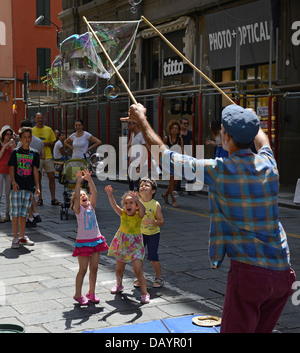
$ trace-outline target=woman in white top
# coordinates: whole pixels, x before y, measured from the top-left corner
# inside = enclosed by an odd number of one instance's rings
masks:
[[[101,145],[102,142],[98,139],[89,133],[83,130],[83,122],[81,119],[77,119],[74,124],[75,132],[68,137],[64,142],[65,146],[72,150],[72,158],[86,159],[86,154],[87,156],[88,152]],[[89,142],[95,143],[89,147]],[[72,141],[72,145],[70,144]]]

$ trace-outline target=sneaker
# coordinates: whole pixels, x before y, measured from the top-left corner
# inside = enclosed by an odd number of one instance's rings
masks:
[[[35,243],[34,242],[30,240],[28,236],[23,236],[25,237],[20,237],[19,242],[19,244],[24,245],[33,246]]]
[[[42,220],[40,216],[41,215],[38,215],[34,217],[34,222],[37,223],[43,222],[42,221]]]
[[[141,298],[140,302],[143,304],[151,303],[150,302],[150,297],[149,293],[142,295]]]
[[[90,294],[89,291],[86,295],[86,296],[92,303],[96,303],[96,304],[100,302],[100,299],[94,294]]]
[[[124,286],[120,285],[115,285],[111,290],[111,294],[116,294],[122,292],[124,288]]]
[[[35,221],[30,221],[29,218],[26,222],[26,228],[36,227],[37,226]]]
[[[19,247],[19,239],[18,238],[14,238],[12,242],[11,248],[14,249],[18,249]]]

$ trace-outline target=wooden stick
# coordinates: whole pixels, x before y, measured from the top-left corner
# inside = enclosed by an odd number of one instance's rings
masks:
[[[87,20],[85,16],[83,16],[83,19],[92,33],[98,44],[113,68],[115,72],[119,78],[123,85],[127,91],[130,97],[134,104],[137,104],[137,102],[131,91],[121,75],[108,54],[105,49],[100,40],[96,34]]]
[[[143,16],[141,16],[141,19],[159,35],[180,57],[198,73],[205,79],[214,87],[225,97],[231,102],[229,103],[235,104],[235,102],[231,100],[231,98],[223,91],[208,77],[190,61],[170,42],[168,41],[166,37]]]

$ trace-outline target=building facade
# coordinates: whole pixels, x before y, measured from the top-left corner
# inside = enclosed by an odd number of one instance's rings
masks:
[[[20,121],[27,115],[26,108],[26,95],[31,94],[32,97],[38,96],[38,93],[43,94],[43,88],[39,78],[45,75],[53,60],[58,53],[57,44],[57,28],[51,24],[50,20],[60,28],[61,24],[57,14],[61,11],[62,7],[61,0],[38,0],[34,1],[18,0],[1,0],[0,23],[0,118],[1,126],[7,124],[11,125],[16,132],[20,125]],[[45,19],[39,25],[35,25],[35,21],[40,15],[44,15]],[[24,87],[27,88],[24,95]]]
[[[75,33],[81,34],[88,31],[83,19],[83,15],[90,21],[119,21],[140,19],[143,14],[169,41],[207,76],[226,92],[231,99],[242,106],[254,108],[261,118],[261,125],[269,135],[278,163],[282,184],[295,184],[300,174],[300,126],[300,120],[298,116],[300,100],[300,73],[297,67],[300,60],[300,8],[297,0],[251,0],[229,1],[190,0],[186,2],[175,0],[168,2],[156,0],[143,0],[134,8],[125,0],[116,1],[108,0],[62,0],[62,11],[59,16],[63,25],[63,39]],[[215,119],[220,119],[221,111],[229,102],[226,98],[213,88],[202,76],[198,74],[143,21],[141,21],[133,50],[129,59],[119,71],[128,84],[136,99],[147,107],[148,117],[154,128],[162,136],[170,119],[178,119],[182,116],[188,117],[194,136],[193,144],[203,144],[209,133],[209,122]],[[101,79],[95,89],[81,97],[62,93],[61,102],[66,112],[65,129],[71,129],[70,121],[79,115],[85,120],[88,129],[95,132],[105,142],[117,145],[119,136],[127,132],[118,119],[126,114],[131,101],[115,74],[109,83]],[[103,91],[108,83],[119,85],[122,92],[117,99],[108,101],[103,96]],[[206,157],[212,151],[206,150]]]

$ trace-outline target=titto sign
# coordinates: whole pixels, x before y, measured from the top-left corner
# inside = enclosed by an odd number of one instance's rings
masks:
[[[192,70],[188,65],[187,66],[184,62],[179,56],[175,57],[172,57],[164,59],[163,68],[163,73],[164,77],[179,75],[183,74],[187,74],[193,71]]]
[[[276,2],[269,0],[260,0],[242,6],[238,6],[230,9],[205,16],[209,55],[209,66],[213,69],[218,69],[231,67],[235,66],[236,54],[237,38],[239,38],[240,52],[240,65],[250,65],[268,62],[269,58],[269,45],[272,31],[277,25],[273,19],[273,15],[277,10]],[[275,45],[273,45],[273,58],[275,58]]]

